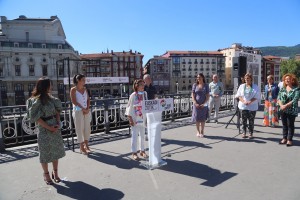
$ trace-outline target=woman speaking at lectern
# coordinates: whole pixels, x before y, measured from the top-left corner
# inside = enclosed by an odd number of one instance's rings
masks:
[[[148,157],[144,149],[145,124],[146,116],[143,115],[142,110],[142,103],[143,101],[148,99],[147,96],[147,92],[144,91],[144,81],[141,79],[137,79],[139,80],[135,80],[133,84],[133,88],[134,92],[130,95],[128,103],[125,114],[128,116],[129,124],[131,127],[131,148],[132,156],[133,160],[139,160],[138,153],[139,152],[142,157],[146,158]],[[138,152],[137,144],[138,134],[139,136],[139,150]]]

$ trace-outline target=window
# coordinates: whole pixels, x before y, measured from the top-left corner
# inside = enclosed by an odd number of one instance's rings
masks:
[[[62,65],[58,65],[58,76],[64,76],[64,72],[63,67]]]
[[[48,76],[47,69],[47,65],[42,65],[42,72],[43,76]]]
[[[28,43],[28,48],[32,48],[33,46],[33,44],[32,43]]]
[[[58,46],[58,49],[62,49],[62,45],[60,43]]]
[[[33,90],[35,86],[35,83],[30,83],[29,82],[28,87],[29,96],[31,96]]]
[[[34,65],[29,65],[29,76],[35,76],[34,69]]]
[[[18,83],[19,84],[15,84],[15,91],[24,91],[23,86],[22,84]]]
[[[26,34],[26,42],[30,41],[29,40],[29,32],[24,33]]]
[[[3,71],[3,67],[4,66],[0,65],[0,77],[3,77],[4,76]]]
[[[15,65],[15,76],[21,76],[21,69],[20,65]]]
[[[19,43],[14,43],[14,47],[18,48],[19,47]]]
[[[42,44],[42,48],[46,48],[46,44]]]

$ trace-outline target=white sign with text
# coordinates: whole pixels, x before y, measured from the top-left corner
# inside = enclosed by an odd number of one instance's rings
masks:
[[[86,80],[86,84],[96,84],[113,83],[127,83],[129,82],[129,78],[127,77],[85,77]],[[67,85],[69,84],[69,82],[68,78],[64,78],[64,84]],[[71,78],[71,84],[73,84],[73,80]]]

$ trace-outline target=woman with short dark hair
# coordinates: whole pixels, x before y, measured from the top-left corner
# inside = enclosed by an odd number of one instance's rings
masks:
[[[253,79],[251,74],[247,73],[244,77],[245,77],[245,83],[240,85],[238,89],[237,93],[235,97],[240,99],[239,100],[238,107],[241,111],[242,115],[242,127],[243,133],[242,137],[247,139],[246,130],[248,126],[249,135],[249,139],[253,138],[254,125],[254,121],[256,114],[257,109],[258,111],[258,101],[260,98],[261,93],[257,85],[253,83]],[[247,119],[249,122],[249,124],[247,124]]]

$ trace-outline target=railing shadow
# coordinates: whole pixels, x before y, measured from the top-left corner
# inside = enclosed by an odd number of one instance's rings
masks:
[[[168,159],[167,162],[169,164],[159,169],[175,173],[206,180],[206,181],[202,183],[200,184],[206,186],[210,187],[214,187],[221,184],[237,175],[237,173],[231,172],[225,172],[221,173],[221,171],[202,164],[187,160],[180,161]]]
[[[5,163],[11,162],[13,161],[25,159],[35,157],[39,155],[39,153],[37,147],[38,146],[33,146],[35,147],[28,147],[19,149],[11,150],[7,150],[1,153],[0,154],[0,164]]]

